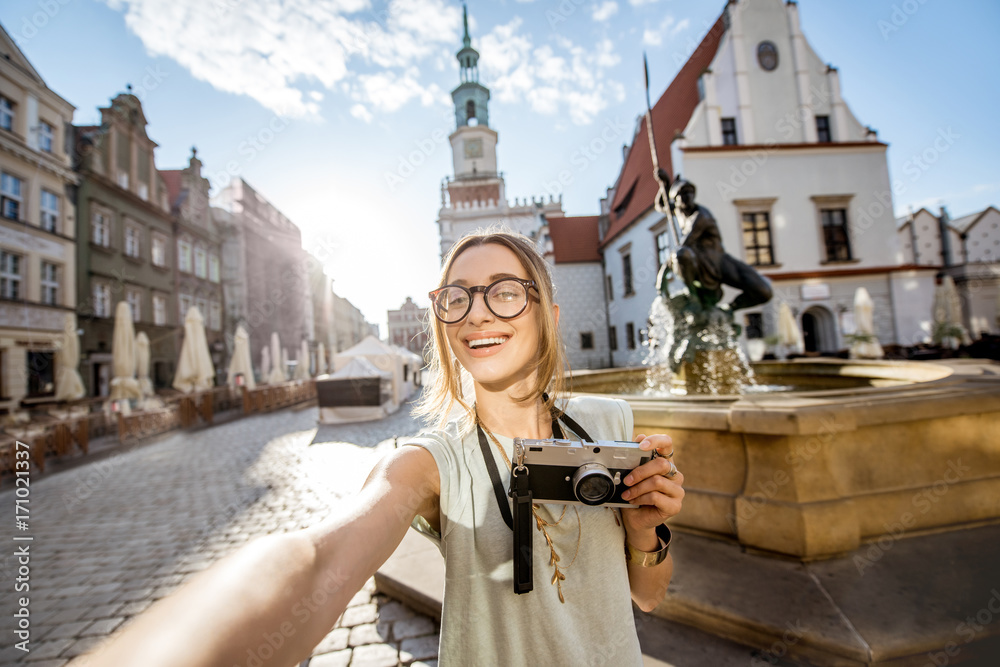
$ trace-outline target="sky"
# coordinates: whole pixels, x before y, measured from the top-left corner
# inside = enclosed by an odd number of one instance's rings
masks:
[[[450,144],[434,139],[454,130],[450,91],[460,82],[455,52],[461,47],[462,3],[451,0],[3,0],[0,21],[52,89],[75,106],[75,124],[95,124],[102,108],[129,83],[142,101],[159,169],[184,168],[194,145],[214,190],[241,176],[301,228],[306,249],[321,259],[338,295],[349,298],[386,335],[386,310],[400,307],[408,295],[423,307],[439,275],[437,220],[442,179],[452,174]],[[473,0],[468,3],[473,46],[480,52],[480,81],[491,89],[490,125],[499,132],[498,157],[509,199],[561,194],[567,215],[597,214],[600,199],[616,177],[639,114],[645,109],[641,54],[648,53],[654,102],[724,8],[720,0]],[[839,69],[843,97],[861,123],[875,128],[888,147],[890,177],[906,184],[894,200],[895,212],[945,205],[953,218],[1000,203],[1000,125],[997,121],[1000,6],[995,0],[800,0],[802,30],[820,58]],[[920,156],[940,136],[948,139],[931,161]],[[587,151],[592,140],[614,136],[600,152]],[[556,177],[569,167],[571,182],[559,185]]]

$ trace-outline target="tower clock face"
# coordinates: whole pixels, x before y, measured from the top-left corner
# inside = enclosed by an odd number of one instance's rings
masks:
[[[465,158],[470,159],[479,158],[483,158],[483,146],[481,138],[476,138],[472,139],[468,139],[464,141],[464,150]]]

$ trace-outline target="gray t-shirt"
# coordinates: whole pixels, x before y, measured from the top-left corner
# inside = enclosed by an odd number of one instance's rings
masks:
[[[533,591],[518,596],[513,591],[512,532],[502,518],[474,427],[463,433],[456,421],[442,429],[424,432],[405,444],[425,447],[435,458],[440,476],[441,535],[435,532],[421,516],[412,525],[438,544],[445,559],[446,569],[439,660],[441,667],[533,665],[642,665],[642,657],[635,629],[624,550],[625,531],[614,510],[602,507],[568,506],[560,524],[546,528],[559,556],[565,604],[559,601],[547,544],[539,530],[533,530]],[[569,401],[564,411],[596,440],[632,440],[632,409],[622,400],[578,396]],[[510,471],[491,441],[490,445],[505,491],[509,487]],[[539,515],[550,524],[558,520],[564,505],[539,505]],[[513,453],[513,439],[496,433],[509,458]],[[565,437],[573,437],[563,423]]]

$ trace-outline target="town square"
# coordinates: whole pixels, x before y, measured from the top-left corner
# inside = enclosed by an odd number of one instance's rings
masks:
[[[14,0],[0,9],[0,495],[6,511],[1,665],[312,665],[1000,665],[1000,228],[995,39],[1000,9],[992,3],[631,0],[290,0]]]

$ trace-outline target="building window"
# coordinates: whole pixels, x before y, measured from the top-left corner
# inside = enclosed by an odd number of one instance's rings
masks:
[[[29,397],[46,396],[54,394],[55,389],[54,378],[54,352],[50,350],[45,351],[33,350],[28,350],[26,356],[28,376],[27,394]]]
[[[20,220],[22,200],[22,189],[23,181],[7,173],[2,173],[0,176],[0,215],[6,218],[14,220]]]
[[[178,299],[180,320],[183,322],[189,309],[193,304],[192,296],[185,294],[181,294]]]
[[[130,257],[136,258],[140,258],[140,240],[141,230],[136,226],[132,224],[126,224],[125,229],[125,254]]]
[[[832,141],[830,130],[829,116],[816,116],[817,141],[820,143],[828,143]]]
[[[58,272],[58,265],[49,262],[41,261],[41,281],[40,279],[42,303],[49,305],[59,305],[58,294],[59,287]]]
[[[111,317],[111,291],[109,285],[100,283],[93,283],[93,291],[94,313],[96,317],[106,318]]]
[[[221,304],[217,301],[213,300],[210,304],[208,318],[209,324],[209,328],[216,331],[221,330]]]
[[[624,295],[627,296],[634,294],[633,287],[631,258],[630,254],[622,255],[624,284]]]
[[[166,251],[167,239],[160,235],[154,233],[151,238],[151,256],[153,264],[161,267],[166,266]]]
[[[617,332],[616,326],[612,325],[608,327],[609,339],[609,346],[612,351],[617,351],[618,347]]]
[[[128,189],[129,183],[129,176],[128,172],[123,170],[119,170],[118,175],[117,182],[119,186],[124,189]]]
[[[758,212],[743,212],[742,219],[743,238],[747,261],[751,266],[766,266],[774,264],[773,251],[769,219],[769,213],[765,211]]]
[[[722,118],[721,121],[723,145],[737,145],[738,143],[736,124],[735,118]]]
[[[142,298],[141,292],[137,289],[130,288],[126,290],[126,300],[131,308],[133,321],[136,322],[141,322]]]
[[[195,304],[197,307],[200,314],[202,315],[203,319],[207,317],[209,313],[208,300],[203,298],[199,298],[195,300]]]
[[[0,126],[3,130],[12,131],[13,129],[14,109],[14,105],[12,101],[4,96],[0,96]]]
[[[179,240],[177,244],[178,258],[178,270],[186,273],[190,273],[192,269],[192,262],[191,255],[192,247],[189,241]]]
[[[219,256],[215,254],[211,254],[209,257],[209,280],[216,283],[220,282],[220,263]]]
[[[203,279],[207,277],[207,254],[204,248],[200,246],[196,246],[194,250],[194,272],[196,276]]]
[[[580,332],[580,348],[586,350],[594,349],[593,333],[591,332]]]
[[[153,309],[153,324],[159,326],[164,326],[167,324],[166,319],[167,315],[166,311],[167,307],[166,301],[166,297],[159,295],[155,295],[152,297]]]
[[[668,231],[664,231],[657,234],[655,238],[655,242],[658,262],[657,266],[659,270],[669,259],[668,255],[669,251],[668,244]]]
[[[625,326],[626,344],[628,349],[633,350],[636,348],[635,331],[633,322],[628,322]]]
[[[761,313],[747,313],[745,316],[745,328],[747,339],[759,339],[764,337],[763,332],[763,317]]]
[[[53,126],[43,121],[40,121],[39,126],[39,146],[40,150],[51,153],[52,151],[54,140],[54,130]]]
[[[109,214],[102,210],[95,210],[92,219],[92,235],[91,240],[96,245],[104,247],[110,247],[111,229],[111,219]]]
[[[41,224],[43,230],[53,233],[59,233],[59,197],[55,194],[42,188],[40,198]]]
[[[847,223],[846,209],[825,209],[820,211],[821,215],[826,252],[826,261],[848,261],[852,259]]]
[[[607,297],[609,301],[613,301],[614,299],[613,283],[611,275],[606,275],[606,287]]]
[[[22,277],[21,272],[22,260],[22,256],[5,251],[0,251],[0,298],[7,299],[17,300],[21,298],[21,285]]]

